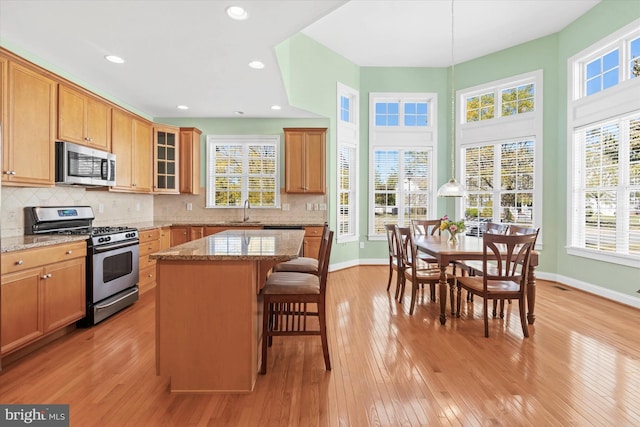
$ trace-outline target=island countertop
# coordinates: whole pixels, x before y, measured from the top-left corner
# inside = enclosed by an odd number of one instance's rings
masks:
[[[208,261],[221,260],[225,261],[240,260],[281,261],[289,260],[298,256],[304,236],[304,230],[228,230],[150,254],[149,258],[157,260],[186,261]]]

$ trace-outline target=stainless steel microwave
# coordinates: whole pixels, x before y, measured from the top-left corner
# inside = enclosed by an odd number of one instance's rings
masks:
[[[57,184],[99,186],[114,186],[116,183],[115,179],[116,167],[116,158],[115,154],[100,150],[72,143],[56,141],[55,160],[55,181]]]

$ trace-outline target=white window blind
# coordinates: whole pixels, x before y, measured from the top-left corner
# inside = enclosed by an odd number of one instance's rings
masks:
[[[359,134],[359,117],[358,113],[359,99],[359,91],[338,82],[337,89],[337,97],[338,101],[337,112],[339,118],[336,131],[338,160],[337,169],[337,225],[336,236],[338,242],[344,242],[355,241],[359,239],[358,222],[358,158]]]
[[[533,139],[513,142],[503,142],[465,148],[465,179],[468,195],[466,202],[465,219],[473,224],[488,222],[515,223],[525,225],[533,225],[534,195],[533,191],[534,175],[535,145]]]
[[[576,130],[574,137],[575,145],[574,156],[575,186],[573,195],[576,208],[574,218],[574,231],[572,245],[601,252],[640,256],[640,114],[625,117],[600,123]]]
[[[381,234],[385,232],[384,224],[389,223],[410,226],[410,219],[427,219],[428,213],[435,211],[431,204],[433,187],[432,178],[432,149],[375,149],[374,156],[374,234]]]
[[[355,166],[356,148],[354,145],[341,144],[338,156],[338,172],[339,176],[338,183],[339,200],[338,207],[338,229],[340,235],[355,235],[355,224],[356,216],[354,211],[356,202],[355,197],[356,196],[355,187],[356,178],[355,175],[356,170]]]
[[[279,207],[278,158],[279,136],[225,136],[207,135],[207,207],[242,207],[245,200],[249,200],[251,207]]]

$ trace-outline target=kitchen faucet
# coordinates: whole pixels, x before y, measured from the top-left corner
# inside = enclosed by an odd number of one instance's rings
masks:
[[[250,199],[246,199],[244,202],[244,206],[243,209],[244,213],[243,222],[245,222],[249,220],[249,216],[248,211],[251,207],[249,200]]]

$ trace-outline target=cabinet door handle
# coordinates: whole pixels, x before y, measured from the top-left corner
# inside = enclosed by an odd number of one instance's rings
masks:
[[[71,250],[67,250],[66,253],[68,255],[72,254],[73,251]]]
[[[14,263],[17,265],[23,265],[23,260],[19,260]]]
[[[52,274],[50,273],[48,274],[44,274],[46,275],[41,276],[41,279],[46,279],[44,280],[51,278],[52,276]]]

